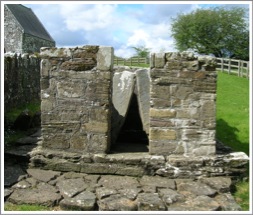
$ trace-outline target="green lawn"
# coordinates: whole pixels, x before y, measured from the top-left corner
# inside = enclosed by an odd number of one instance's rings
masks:
[[[225,144],[231,147],[236,151],[242,151],[249,155],[249,79],[237,77],[237,76],[225,74],[226,73],[218,72],[217,95],[217,126],[216,130],[217,138]]]

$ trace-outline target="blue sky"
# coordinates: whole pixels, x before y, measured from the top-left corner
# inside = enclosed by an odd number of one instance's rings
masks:
[[[208,1],[190,4],[186,2],[182,2],[178,1],[173,3],[169,1],[159,4],[154,2],[143,2],[127,4],[122,2],[95,2],[89,1],[90,3],[84,1],[82,2],[65,1],[59,2],[45,2],[26,2],[20,3],[32,9],[56,42],[56,47],[71,47],[80,46],[88,44],[93,45],[102,45],[114,47],[116,56],[127,57],[134,55],[134,49],[130,47],[144,46],[150,48],[151,52],[168,51],[176,51],[173,40],[170,34],[170,28],[171,18],[175,17],[179,13],[188,13],[198,8],[218,6],[215,2]],[[236,6],[241,6],[249,8],[248,1],[246,5],[239,1],[219,4],[227,7]]]

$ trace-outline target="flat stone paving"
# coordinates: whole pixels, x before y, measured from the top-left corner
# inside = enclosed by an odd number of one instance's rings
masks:
[[[19,177],[19,181],[10,187],[5,189],[5,201],[17,204],[36,204],[48,206],[60,206],[61,210],[97,211],[187,211],[237,211],[241,210],[240,206],[236,203],[230,192],[231,182],[229,178],[220,177],[212,178],[206,178],[196,181],[189,179],[170,179],[158,176],[144,176],[139,178],[127,176],[105,175],[91,175],[82,173],[68,172],[64,173],[50,170],[31,169],[27,169],[27,173],[21,177]]]
[[[232,184],[231,179],[227,177],[202,178],[197,180],[189,179],[169,179],[165,177],[157,176],[150,176],[134,177],[128,176],[106,175],[89,174],[72,172],[61,172],[49,170],[34,169],[28,168],[26,164],[21,164],[18,159],[9,159],[6,155],[5,166],[5,172],[4,185],[5,183],[4,196],[5,202],[10,202],[16,204],[36,204],[48,206],[58,206],[61,210],[76,211],[240,211],[241,209],[234,199],[230,192]],[[18,157],[23,160],[24,153]]]

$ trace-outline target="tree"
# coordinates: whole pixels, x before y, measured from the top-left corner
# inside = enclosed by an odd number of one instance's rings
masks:
[[[137,47],[130,47],[134,49],[135,49],[137,56],[140,57],[144,58],[145,56],[145,58],[149,56],[150,50],[150,49],[143,46],[139,46]]]
[[[198,9],[188,14],[179,14],[176,18],[172,19],[172,35],[176,43],[176,46],[179,51],[192,50],[197,52],[200,54],[212,54],[217,57],[230,57],[247,60],[249,59],[249,24],[247,21],[246,9],[242,8],[234,7],[230,9],[225,9],[223,6],[210,9]]]

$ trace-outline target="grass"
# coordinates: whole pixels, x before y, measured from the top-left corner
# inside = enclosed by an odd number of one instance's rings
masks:
[[[50,211],[54,210],[54,208],[45,206],[37,205],[23,204],[19,205],[13,204],[8,202],[4,204],[4,210],[7,211]]]
[[[14,108],[8,111],[5,115],[5,120],[8,122],[5,124],[9,124],[5,127],[4,132],[4,143],[5,147],[10,147],[12,144],[13,143],[20,138],[21,138],[27,135],[28,134],[27,131],[12,130],[11,127],[11,126],[20,114],[21,113],[25,110],[28,110],[32,115],[36,113],[38,111],[40,111],[40,103],[36,102],[32,103],[31,103],[23,105],[19,107]]]
[[[236,192],[234,193],[234,197],[236,201],[241,207],[243,211],[248,211],[249,209],[249,190],[250,190],[249,186],[249,182],[240,182],[236,184]]]
[[[31,112],[33,114],[40,110],[40,103],[38,102],[32,102],[34,103],[25,104],[18,107],[12,109],[8,111],[5,115],[6,119],[10,122],[8,123],[13,123],[18,116],[22,111],[27,110]]]
[[[217,93],[217,112],[216,117],[217,121],[216,132],[217,138],[221,141],[226,145],[230,146],[234,151],[240,151],[244,152],[249,156],[249,80],[245,78],[240,77],[219,72],[218,74]],[[236,184],[236,190],[233,195],[237,203],[241,206],[242,210],[247,211],[249,210],[249,182],[241,181]]]
[[[217,94],[217,114],[216,116],[217,120],[217,124],[216,131],[217,137],[220,141],[229,146],[235,151],[242,151],[249,155],[249,81],[248,79],[226,74],[221,72],[218,73]]]

